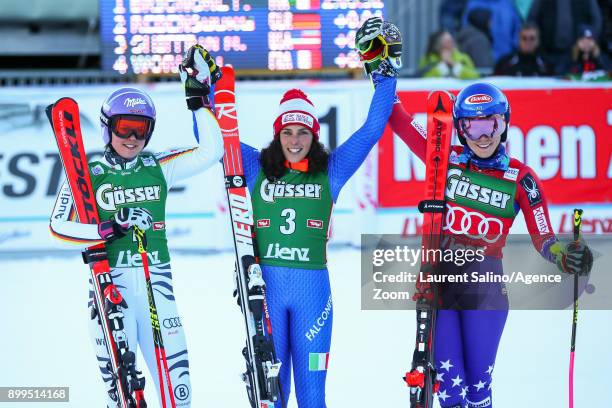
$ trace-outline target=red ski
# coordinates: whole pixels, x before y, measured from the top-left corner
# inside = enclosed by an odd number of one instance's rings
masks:
[[[252,408],[273,408],[285,405],[276,403],[281,397],[279,377],[281,362],[277,360],[272,337],[272,330],[265,295],[265,285],[260,267],[256,260],[254,249],[253,214],[251,201],[244,174],[235,101],[235,75],[232,67],[222,67],[222,78],[215,85],[215,94],[214,98],[216,115],[223,136],[225,153],[223,159],[223,166],[235,247],[238,302],[241,308],[247,333],[246,347],[243,351],[246,361],[246,371],[242,377],[246,385]]]
[[[428,249],[439,249],[440,245],[445,207],[445,187],[453,125],[452,114],[454,96],[446,91],[434,91],[429,94],[427,104],[427,138],[426,167],[426,190],[425,199],[418,204],[419,211],[423,213],[422,249],[426,254]],[[414,299],[416,303],[417,326],[416,341],[411,371],[405,374],[404,380],[410,388],[410,408],[433,408],[433,395],[437,392],[434,352],[434,335],[438,297],[436,285],[424,282],[417,282]],[[439,266],[437,258],[422,260],[420,271],[425,275],[438,273]]]
[[[113,376],[115,392],[114,398],[117,402],[119,408],[146,408],[144,397],[144,384],[145,380],[135,368],[135,354],[129,350],[127,336],[124,330],[122,310],[128,306],[113,283],[104,243],[87,248],[83,253],[83,261],[89,265],[94,289],[94,305],[96,314],[92,318],[97,316],[102,327],[107,350],[110,357],[109,370]],[[79,221],[83,223],[98,224],[99,219],[80,127],[79,110],[77,102],[70,98],[61,98],[55,104],[47,106],[46,113],[53,129],[61,158],[74,201],[74,205]]]

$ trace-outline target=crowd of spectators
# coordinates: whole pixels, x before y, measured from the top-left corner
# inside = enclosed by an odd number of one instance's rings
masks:
[[[419,72],[420,76],[437,77],[477,78],[480,73],[513,76],[555,76],[589,80],[608,79],[612,52],[612,0],[444,0],[440,8],[440,30],[431,36],[426,53],[420,61]]]

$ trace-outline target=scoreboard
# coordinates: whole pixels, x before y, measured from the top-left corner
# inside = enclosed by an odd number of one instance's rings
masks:
[[[358,56],[354,48],[355,33],[364,21],[373,15],[382,16],[384,8],[383,0],[364,1],[352,0],[100,0],[100,25],[103,69],[120,73],[149,74],[175,73],[185,51],[193,44],[199,43],[214,54],[219,64],[230,64],[239,70],[320,70],[332,68],[351,69],[360,67]]]

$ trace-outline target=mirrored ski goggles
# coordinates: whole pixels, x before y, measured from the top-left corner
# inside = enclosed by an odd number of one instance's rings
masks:
[[[367,48],[361,49],[359,50],[360,60],[364,62],[371,62],[380,59],[386,59],[390,56],[394,58],[402,54],[402,43],[388,43],[382,35],[380,35],[369,42]]]
[[[126,116],[119,116],[113,117],[111,129],[119,138],[126,139],[133,135],[138,140],[145,140],[148,136],[152,127],[152,121],[148,118],[140,116],[132,116],[128,115]]]
[[[460,118],[458,122],[463,136],[475,141],[483,137],[492,138],[501,135],[505,129],[503,116],[499,114],[494,114],[486,117],[464,118]]]

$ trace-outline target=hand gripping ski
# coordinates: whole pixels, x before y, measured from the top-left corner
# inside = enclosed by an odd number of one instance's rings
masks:
[[[423,251],[440,248],[443,218],[445,209],[445,187],[453,124],[452,119],[452,112],[454,97],[446,91],[434,91],[429,94],[427,104],[427,118],[426,188],[425,199],[419,203],[418,209],[424,214],[422,242]],[[410,388],[410,408],[433,408],[433,396],[437,391],[434,351],[434,338],[438,301],[438,293],[436,285],[425,282],[417,282],[414,298],[416,302],[417,331],[411,371],[405,374],[404,380]],[[439,267],[437,259],[429,260],[421,262],[421,271],[425,276],[438,273]]]

